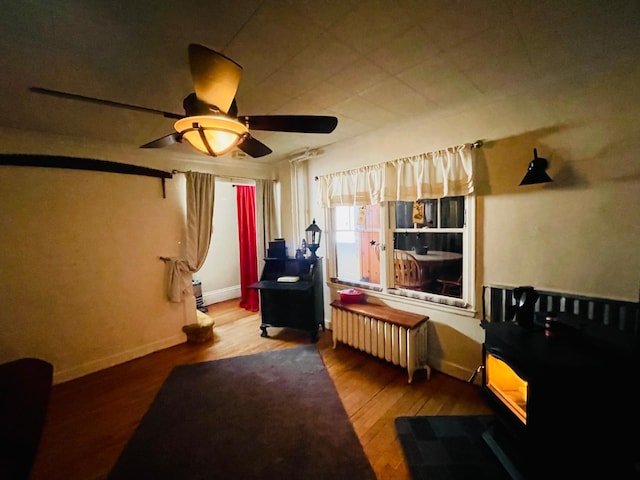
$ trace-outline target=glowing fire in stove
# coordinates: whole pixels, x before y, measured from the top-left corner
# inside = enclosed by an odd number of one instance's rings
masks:
[[[491,354],[487,354],[485,369],[487,387],[516,415],[516,417],[526,425],[527,413],[528,382],[518,376],[516,372],[503,361]]]

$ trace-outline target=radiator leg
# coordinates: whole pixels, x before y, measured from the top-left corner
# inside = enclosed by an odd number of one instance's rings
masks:
[[[415,368],[409,366],[408,371],[408,383],[411,384],[413,379],[413,376],[416,370]],[[431,380],[431,368],[429,365],[425,364],[422,368],[424,368],[426,372],[427,376],[427,380]]]
[[[336,349],[339,333],[341,326],[341,320],[339,317],[340,313],[337,309],[331,308],[332,324],[332,329],[333,349]]]

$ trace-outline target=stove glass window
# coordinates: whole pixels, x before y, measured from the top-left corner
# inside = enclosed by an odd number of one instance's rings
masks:
[[[486,358],[485,371],[487,388],[491,391],[513,412],[516,417],[526,425],[527,409],[528,382],[522,378],[506,363],[492,354],[487,353]]]

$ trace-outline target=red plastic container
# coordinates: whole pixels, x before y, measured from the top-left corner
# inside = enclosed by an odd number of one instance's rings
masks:
[[[365,295],[363,291],[353,288],[337,291],[340,296],[341,302],[345,303],[364,303],[365,299]]]

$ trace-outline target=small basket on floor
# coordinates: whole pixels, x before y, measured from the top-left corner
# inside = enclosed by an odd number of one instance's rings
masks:
[[[196,323],[185,325],[182,327],[182,331],[187,335],[187,343],[204,343],[211,340],[214,336],[212,331],[214,322],[211,318],[207,320],[200,320]]]

